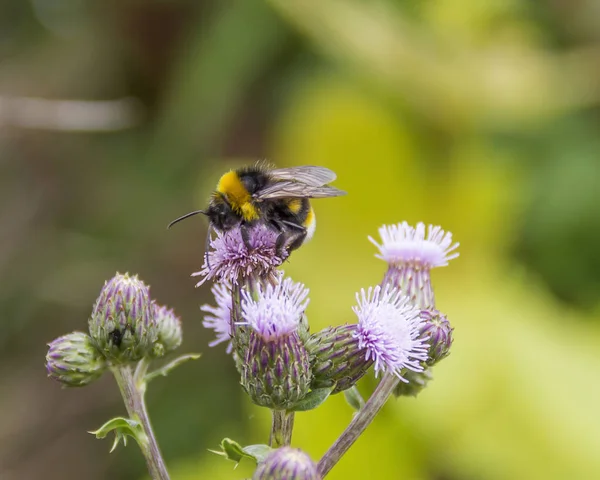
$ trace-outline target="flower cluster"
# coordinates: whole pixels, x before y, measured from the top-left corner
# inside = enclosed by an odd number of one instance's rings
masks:
[[[88,323],[90,333],[75,332],[58,338],[50,343],[46,363],[49,376],[67,386],[84,386],[100,377],[107,368],[113,365],[124,365],[136,362],[145,357],[158,357],[174,350],[181,344],[182,336],[181,323],[172,310],[158,305],[150,299],[149,287],[136,276],[117,273],[114,277],[105,283],[94,305]]]
[[[445,316],[434,309],[434,297],[430,279],[430,269],[446,264],[458,255],[452,235],[439,228],[422,224],[412,227],[405,223],[380,228],[381,243],[371,240],[380,250],[378,256],[389,264],[382,286],[371,287],[356,294],[357,303],[352,309],[357,317],[357,323],[327,328],[311,335],[304,324],[309,290],[275,270],[284,261],[276,255],[277,236],[263,226],[250,229],[250,248],[242,243],[239,228],[220,235],[213,240],[202,271],[195,274],[203,277],[200,284],[209,279],[219,280],[212,288],[217,306],[203,305],[204,326],[215,331],[217,337],[209,345],[227,342],[227,353],[232,352],[242,377],[241,384],[256,404],[272,408],[292,410],[310,391],[327,388],[336,393],[349,389],[372,367],[376,375],[390,373],[404,382],[422,386],[430,375],[426,369],[447,355],[452,341],[452,330]]]
[[[216,336],[208,345],[226,344],[226,350],[234,359],[242,387],[254,403],[272,410],[272,426],[269,445],[255,445],[244,448],[229,439],[222,441],[222,455],[237,461],[244,457],[254,458],[258,464],[252,480],[321,480],[359,436],[391,395],[417,396],[432,378],[431,368],[448,355],[453,341],[453,330],[446,316],[437,309],[430,276],[432,268],[444,266],[457,255],[458,243],[452,242],[452,235],[438,227],[403,223],[379,228],[380,242],[368,237],[380,252],[376,256],[387,263],[387,270],[380,285],[361,289],[356,295],[355,323],[331,326],[311,334],[306,313],[309,303],[309,288],[287,277],[278,269],[289,255],[282,232],[258,221],[254,226],[240,226],[218,233],[209,242],[202,269],[192,275],[201,277],[197,287],[210,280],[216,305],[201,305],[204,327],[213,330]],[[115,445],[128,435],[138,439],[153,478],[163,480],[169,478],[150,425],[143,397],[149,379],[163,375],[183,361],[197,356],[185,355],[148,374],[150,361],[176,349],[183,343],[181,322],[172,309],[152,301],[148,287],[137,276],[116,274],[101,290],[88,321],[89,333],[74,332],[50,342],[46,360],[47,374],[65,386],[78,387],[88,385],[110,368],[119,385],[130,417],[112,419],[94,433],[100,438],[113,429],[117,435]],[[290,447],[295,412],[316,408],[331,395],[344,392],[349,403],[358,410],[348,427],[317,464],[303,451]],[[370,370],[380,381],[366,403],[354,386]],[[331,178],[331,171],[316,170],[321,176],[315,182]]]

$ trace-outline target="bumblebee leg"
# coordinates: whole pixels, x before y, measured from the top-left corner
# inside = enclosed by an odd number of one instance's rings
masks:
[[[281,224],[278,220],[270,220],[269,223],[274,229],[275,230],[280,233],[283,231],[283,228]]]
[[[288,255],[284,255],[286,250],[285,248],[287,241],[289,237],[289,234],[285,232],[281,232],[278,236],[276,240],[275,248],[276,250],[276,255],[281,258]]]
[[[205,242],[205,252],[204,256],[205,262],[209,270],[210,270],[211,266],[210,267],[209,249],[211,244],[213,227],[210,223],[209,225]]]
[[[250,237],[248,229],[249,228],[247,224],[241,224],[240,227],[240,231],[242,239],[243,242],[249,252],[253,250],[253,249],[250,243]]]
[[[277,239],[276,248],[277,255],[281,257],[284,253],[288,255],[294,250],[300,247],[304,241],[307,235],[307,229],[301,225],[283,220],[281,223],[289,227],[286,231],[279,225],[281,233]]]
[[[290,252],[298,248],[303,244],[308,232],[306,228],[302,227],[302,230],[295,231],[292,235],[293,240],[290,242],[287,248],[289,253]]]

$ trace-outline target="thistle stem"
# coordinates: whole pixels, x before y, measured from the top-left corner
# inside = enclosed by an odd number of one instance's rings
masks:
[[[391,374],[386,374],[364,406],[358,411],[348,426],[340,436],[328,450],[318,463],[317,467],[318,471],[322,478],[329,472],[354,443],[370,424],[381,409],[400,381],[399,378]]]
[[[283,410],[272,410],[272,425],[269,442],[269,445],[273,447],[277,447],[290,445],[292,436],[294,421],[294,412],[287,412]]]
[[[143,385],[136,384],[130,365],[112,367],[112,370],[122,395],[129,416],[133,419],[139,421],[148,440],[138,442],[143,455],[146,461],[150,475],[153,480],[169,480],[169,476],[152,429],[146,407],[144,398]]]

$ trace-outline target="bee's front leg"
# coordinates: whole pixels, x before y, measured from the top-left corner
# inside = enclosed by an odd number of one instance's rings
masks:
[[[250,226],[246,223],[242,223],[240,226],[240,231],[242,239],[243,242],[249,253],[250,252],[254,249],[253,248],[250,243],[250,237],[249,230]]]

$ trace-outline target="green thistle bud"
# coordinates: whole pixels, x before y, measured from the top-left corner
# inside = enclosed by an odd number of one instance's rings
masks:
[[[155,353],[159,353],[158,357],[163,354],[171,352],[180,346],[182,342],[182,331],[181,322],[172,309],[169,309],[165,306],[160,306],[153,302],[154,315],[158,328],[158,340],[155,346]]]
[[[429,381],[433,379],[430,369],[425,369],[424,371],[418,372],[407,370],[401,374],[406,381],[407,382],[401,381],[393,392],[396,397],[403,396],[409,396],[416,397],[427,385]]]
[[[158,329],[149,295],[149,288],[136,276],[124,275],[117,273],[115,277],[105,283],[95,304],[89,322],[90,335],[96,348],[109,360],[116,363],[134,362],[139,360],[146,355],[152,354],[158,335]]]
[[[301,450],[286,446],[270,452],[266,457],[258,466],[251,480],[320,480],[321,476],[318,473],[317,466],[306,453]]]
[[[368,370],[374,362],[373,357],[367,358],[367,350],[359,347],[359,340],[356,334],[358,325],[343,325],[335,327],[328,327],[310,337],[306,343],[306,347],[310,354],[313,377],[311,385],[311,389],[334,387],[332,394],[338,393],[352,387]]]
[[[49,350],[46,356],[46,366],[48,375],[65,386],[74,387],[84,386],[99,378],[107,367],[105,360],[95,348],[89,336],[82,332],[74,332],[58,338],[48,344]]]
[[[245,352],[238,352],[239,356],[243,355],[244,360],[241,364],[241,384],[255,404],[279,410],[290,409],[309,392],[311,375],[309,354],[296,333],[279,338],[266,340],[258,333],[250,331],[248,347]]]
[[[420,318],[424,321],[420,328],[420,337],[424,339],[425,343],[429,345],[427,365],[431,366],[437,363],[444,358],[449,355],[453,339],[452,335],[453,329],[450,324],[445,315],[435,309],[421,311]]]

